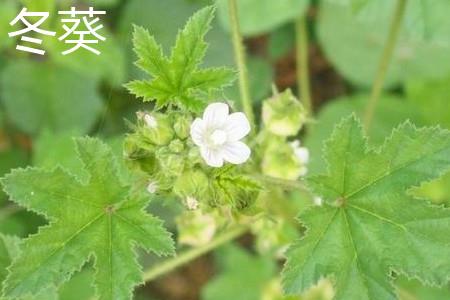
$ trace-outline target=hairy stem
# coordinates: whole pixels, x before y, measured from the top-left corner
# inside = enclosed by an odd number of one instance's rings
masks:
[[[242,104],[244,111],[248,118],[251,124],[254,124],[254,118],[250,93],[248,74],[246,62],[246,55],[245,50],[240,32],[238,16],[236,0],[228,0],[229,15],[232,37],[232,41],[234,49],[235,58],[236,62],[239,72],[239,78],[240,92]]]
[[[231,241],[247,232],[250,228],[247,226],[237,226],[239,227],[234,227],[223,233],[219,235],[206,245],[199,247],[193,248],[182,253],[171,259],[166,260],[160,264],[155,266],[144,272],[144,276],[143,277],[146,282],[153,280],[163,275],[168,273],[181,266],[203,255],[225,243]]]
[[[299,17],[296,21],[296,46],[297,78],[297,85],[299,92],[300,99],[303,103],[305,107],[308,117],[312,116],[312,102],[310,86],[309,67],[308,61],[309,55],[308,47],[309,47],[308,35],[307,26],[307,16],[305,15]]]
[[[395,47],[400,30],[406,6],[407,0],[397,0],[396,6],[390,26],[390,28],[386,43],[379,63],[375,79],[373,84],[371,93],[368,104],[366,108],[364,119],[364,125],[367,131],[369,129],[373,120],[374,115],[379,98],[382,91],[384,82]]]

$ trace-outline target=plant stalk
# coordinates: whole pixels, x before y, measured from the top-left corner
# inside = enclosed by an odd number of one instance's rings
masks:
[[[369,130],[373,119],[378,101],[382,91],[385,79],[389,66],[396,44],[401,27],[406,6],[407,0],[397,0],[395,9],[390,26],[390,28],[386,43],[379,63],[375,79],[373,84],[371,93],[364,117],[364,126],[367,132]]]
[[[297,85],[299,92],[300,99],[303,103],[307,113],[307,117],[312,117],[313,113],[312,101],[310,85],[309,66],[308,62],[309,56],[309,41],[307,25],[307,16],[305,15],[299,17],[296,21],[296,43],[297,81]]]
[[[239,79],[240,93],[242,105],[245,113],[250,122],[250,124],[254,125],[254,117],[251,98],[250,93],[250,89],[248,76],[248,72],[246,62],[246,57],[245,48],[243,44],[243,40],[241,35],[240,30],[236,0],[228,0],[228,5],[230,24],[231,28],[232,40],[234,51],[236,63],[239,71]]]
[[[143,278],[145,282],[147,282],[155,279],[174,270],[175,269],[207,253],[225,243],[231,241],[247,232],[249,230],[249,226],[238,226],[231,229],[223,233],[215,238],[210,242],[203,246],[190,249],[179,255],[171,259],[165,261],[160,264],[155,266],[144,272]]]
[[[253,175],[252,177],[255,179],[259,180],[270,185],[280,186],[287,189],[294,190],[298,190],[307,191],[306,187],[301,181],[289,180],[279,178],[263,175]]]

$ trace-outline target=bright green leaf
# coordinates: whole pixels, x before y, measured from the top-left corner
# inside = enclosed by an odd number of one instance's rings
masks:
[[[324,150],[324,155],[329,165],[327,174],[308,178],[308,184],[314,193],[323,198],[325,205],[315,207],[302,213],[299,218],[307,228],[305,237],[294,244],[287,253],[288,260],[283,275],[285,290],[290,293],[298,293],[313,285],[322,277],[330,277],[335,281],[336,299],[397,299],[391,281],[391,271],[417,277],[426,283],[442,285],[447,282],[450,266],[448,259],[450,255],[450,211],[413,198],[406,191],[412,187],[440,176],[450,168],[450,132],[436,127],[418,129],[408,122],[396,128],[379,149],[369,148],[360,123],[352,116],[343,120],[335,129]]]
[[[20,239],[16,237],[12,236],[7,236],[0,233],[0,282],[3,282],[8,275],[8,271],[7,267],[9,267],[14,259],[17,257],[20,252]],[[22,300],[57,300],[56,288],[52,286],[32,296],[27,296],[19,299]]]
[[[337,98],[323,106],[316,117],[316,122],[311,123],[304,142],[306,146],[310,149],[311,157],[308,166],[310,173],[326,172],[326,163],[321,156],[323,145],[333,131],[334,125],[338,123],[341,119],[353,113],[360,117],[363,117],[366,105],[369,98],[369,94],[357,94],[352,96]],[[421,116],[420,109],[401,97],[389,95],[381,95],[373,124],[368,132],[368,136],[372,144],[381,144],[394,128],[408,119],[416,124],[421,126],[429,124],[423,122]]]
[[[133,249],[137,246],[160,255],[173,253],[173,243],[169,234],[163,227],[160,220],[143,211],[150,198],[132,193],[128,187],[123,185],[117,174],[116,162],[111,151],[106,145],[95,139],[84,138],[77,140],[77,150],[86,170],[90,176],[81,181],[59,167],[51,171],[35,168],[17,169],[2,179],[4,189],[16,203],[48,218],[51,224],[41,228],[38,234],[31,236],[24,241],[21,254],[14,262],[10,269],[11,272],[4,284],[3,292],[5,296],[18,297],[39,292],[52,284],[57,286],[66,281],[90,259],[94,260],[95,276],[94,283],[100,299],[131,299],[133,287],[142,282],[141,268],[137,262],[137,255]]]
[[[202,110],[212,91],[220,89],[231,84],[235,76],[232,70],[223,68],[217,69],[198,69],[205,55],[208,46],[204,38],[209,29],[214,13],[214,7],[206,7],[195,14],[187,23],[184,29],[180,31],[170,57],[166,57],[163,53],[162,48],[148,32],[141,27],[135,27],[134,38],[135,51],[139,58],[136,64],[153,78],[148,81],[134,80],[125,86],[138,97],[142,97],[146,101],[156,100],[156,107],[160,108],[170,105],[177,105],[195,111]]]

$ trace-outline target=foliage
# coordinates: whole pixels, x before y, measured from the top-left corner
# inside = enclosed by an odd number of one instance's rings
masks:
[[[127,84],[127,88],[138,97],[142,97],[145,101],[156,100],[156,106],[160,108],[171,105],[178,105],[188,110],[199,111],[213,90],[219,89],[230,84],[234,77],[233,71],[226,68],[197,69],[204,56],[207,48],[204,38],[210,27],[214,11],[214,7],[207,7],[196,13],[188,22],[183,30],[179,32],[175,45],[169,59],[164,55],[161,47],[147,31],[140,27],[135,27],[134,38],[134,48],[139,58],[136,64],[143,70],[154,78],[150,81],[133,81]]]
[[[54,131],[73,130],[80,134],[88,132],[93,125],[101,108],[101,100],[96,89],[96,82],[88,77],[80,75],[68,69],[45,63],[21,61],[13,61],[3,71],[1,75],[1,96],[7,113],[19,128],[28,133],[34,134],[46,128]],[[69,89],[78,93],[67,93]],[[30,106],[30,99],[34,100]]]
[[[396,128],[380,148],[369,148],[360,124],[353,116],[339,123],[325,146],[324,155],[328,163],[328,174],[309,177],[308,183],[312,190],[324,200],[324,206],[312,208],[299,217],[308,229],[304,238],[293,245],[287,254],[288,259],[283,276],[286,291],[292,293],[300,292],[313,285],[322,277],[334,277],[337,299],[397,299],[389,279],[392,271],[416,277],[430,284],[441,285],[446,282],[449,268],[448,261],[449,211],[415,199],[407,194],[407,189],[440,176],[449,169],[450,132],[435,127],[419,129],[407,122]]]
[[[102,0],[59,1],[5,0],[0,1],[0,178],[3,190],[0,194],[0,271],[1,299],[39,300],[137,299],[186,299],[201,292],[201,299],[321,300],[358,299],[444,300],[449,298],[449,258],[450,152],[449,60],[450,5],[447,1],[408,0],[391,57],[386,52],[396,0],[279,0],[236,0],[243,43],[229,33],[229,0]],[[99,56],[81,50],[67,56],[60,55],[66,45],[53,38],[42,40],[46,56],[29,55],[14,48],[20,40],[8,38],[9,24],[24,5],[31,11],[49,11],[50,17],[43,27],[61,34],[59,10],[92,7],[108,11],[101,19],[107,41],[98,43]],[[239,112],[241,85],[248,85],[255,123],[246,122],[250,110]],[[246,49],[246,59],[234,54],[238,66],[248,66],[247,83],[235,80],[233,49]],[[310,74],[313,111],[306,111],[297,95],[307,95],[307,78],[295,78]],[[210,251],[214,253],[192,263],[189,267],[143,287],[138,287]],[[226,146],[233,136],[246,146],[245,163],[235,165],[240,150]],[[368,102],[376,99],[373,122],[362,129],[357,118],[366,118]],[[368,93],[365,89],[373,84],[376,71],[387,65],[387,72],[376,77],[386,91]],[[213,167],[213,156],[204,150],[228,153],[223,167]],[[219,109],[207,118],[202,111],[209,102],[221,102]],[[240,116],[239,121],[221,123],[224,106],[228,115]],[[308,50],[308,65],[294,61]],[[201,124],[204,119],[215,119],[205,131]],[[177,256],[160,257],[176,253],[172,236],[178,242]],[[195,137],[194,122],[202,133]]]
[[[96,139],[85,138],[77,140],[77,150],[86,170],[89,174],[89,180],[80,181],[59,167],[50,171],[33,168],[15,170],[1,181],[12,200],[44,216],[51,221],[49,225],[40,229],[39,233],[26,239],[22,249],[23,253],[15,260],[10,268],[10,274],[4,284],[4,296],[17,297],[38,293],[52,284],[57,285],[67,280],[90,258],[94,257],[96,273],[94,282],[100,299],[130,298],[133,287],[141,282],[140,268],[136,260],[136,255],[132,249],[137,246],[160,255],[172,253],[173,247],[170,236],[161,226],[161,221],[143,211],[149,201],[144,197],[132,194],[128,188],[124,186],[117,175],[117,168],[110,149]]]
[[[369,1],[368,7],[364,9],[358,14],[354,13],[352,6],[333,3],[334,1],[321,1],[318,31],[321,44],[328,57],[342,74],[353,83],[359,86],[367,87],[373,81],[377,65],[372,62],[379,61],[386,39],[395,1]],[[448,15],[450,7],[447,3],[436,4],[433,0],[408,1],[408,7],[400,36],[396,45],[386,82],[386,86],[391,86],[412,78],[437,78],[444,77],[450,72],[450,63],[448,59],[449,42],[442,42],[438,37],[434,40],[426,34],[427,28],[419,25],[418,18],[423,18],[448,22],[448,18],[439,16]],[[430,32],[439,32],[449,30],[450,25],[441,23],[439,29]],[[425,9],[421,10],[422,3],[429,3]],[[439,68],[433,67],[439,64]],[[432,17],[428,18],[429,13]],[[412,27],[413,31],[409,31]]]

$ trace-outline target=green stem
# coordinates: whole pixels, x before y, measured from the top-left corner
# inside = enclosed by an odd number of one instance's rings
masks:
[[[228,6],[232,38],[236,63],[239,71],[239,78],[240,92],[242,104],[244,111],[248,118],[251,124],[254,124],[254,118],[250,93],[247,67],[246,62],[246,55],[240,30],[238,16],[236,0],[228,0]]]
[[[190,249],[179,255],[171,259],[165,261],[160,264],[155,266],[144,272],[143,278],[147,282],[155,279],[174,270],[175,269],[203,255],[225,243],[231,241],[247,232],[250,228],[247,226],[238,226],[240,227],[235,227],[223,233],[215,238],[210,242],[203,246]]]
[[[300,181],[289,180],[277,178],[269,176],[263,175],[253,175],[252,177],[255,179],[259,180],[266,183],[270,185],[274,185],[283,187],[288,189],[297,190],[301,190],[306,191],[307,189],[304,184]]]
[[[397,0],[396,6],[390,26],[389,33],[387,39],[376,74],[368,104],[365,112],[364,121],[364,125],[367,131],[368,131],[372,123],[378,101],[383,88],[383,86],[385,79],[389,66],[396,44],[398,36],[400,31],[403,18],[407,1],[408,0]]]
[[[312,109],[312,102],[310,86],[309,66],[308,62],[309,54],[309,41],[307,27],[307,19],[306,15],[305,15],[298,18],[296,22],[296,45],[297,77],[297,86],[299,90],[300,99],[304,104],[307,114],[310,118],[313,114]]]

